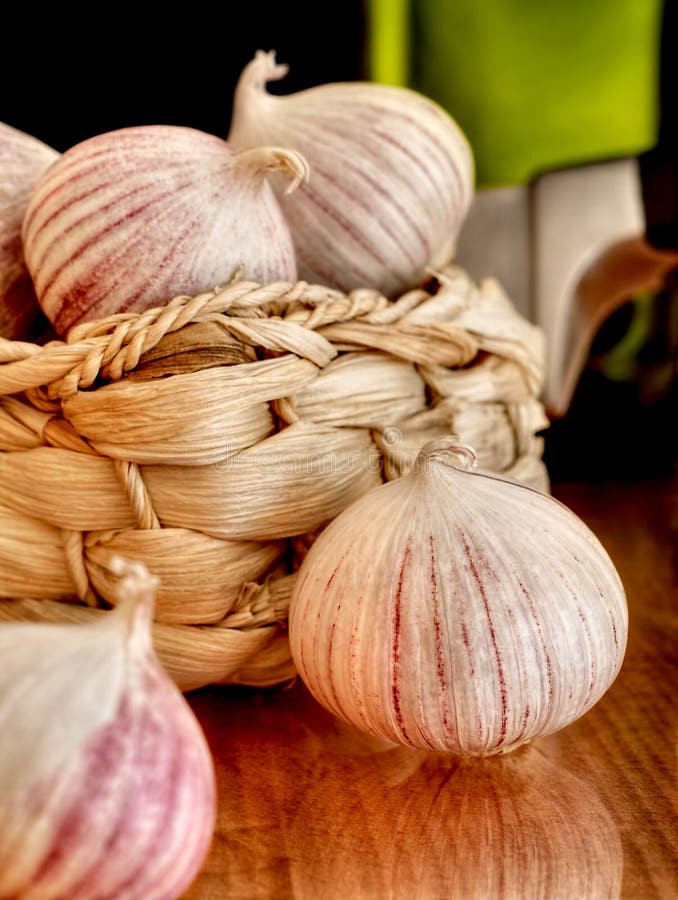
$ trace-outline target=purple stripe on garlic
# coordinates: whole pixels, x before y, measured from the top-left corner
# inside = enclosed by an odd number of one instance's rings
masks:
[[[456,239],[473,197],[473,157],[467,140],[451,116],[431,100],[412,90],[371,83],[324,84],[288,96],[270,95],[265,88],[266,82],[283,77],[287,68],[276,64],[274,54],[259,51],[243,72],[237,86],[229,141],[238,148],[273,143],[296,149],[309,162],[309,180],[291,197],[281,199],[282,208],[290,223],[301,277],[347,291],[368,284],[391,296],[429,278],[430,270],[446,265],[454,255]]]
[[[612,684],[623,662],[628,626],[626,599],[617,571],[598,539],[577,516],[549,495],[497,475],[474,469],[472,451],[447,438],[424,447],[411,474],[373,489],[348,507],[321,532],[301,565],[290,607],[290,643],[298,672],[316,698],[332,712],[365,731],[408,745],[467,755],[484,755],[509,751],[527,741],[561,729],[588,711]]]

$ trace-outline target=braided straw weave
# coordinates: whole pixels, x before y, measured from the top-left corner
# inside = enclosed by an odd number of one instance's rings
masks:
[[[121,314],[75,327],[65,340],[42,345],[0,341],[0,587],[0,620],[83,621],[98,617],[116,598],[116,578],[109,564],[114,555],[140,560],[160,578],[154,640],[161,660],[183,691],[216,682],[271,686],[294,676],[285,626],[294,573],[316,533],[354,499],[373,486],[408,471],[420,446],[436,436],[453,433],[476,449],[481,466],[549,490],[539,433],[547,424],[542,404],[543,348],[541,331],[520,317],[495,280],[473,283],[461,269],[449,267],[424,287],[391,301],[369,288],[345,294],[319,285],[236,281],[214,292],[172,299],[167,305],[138,314]]]

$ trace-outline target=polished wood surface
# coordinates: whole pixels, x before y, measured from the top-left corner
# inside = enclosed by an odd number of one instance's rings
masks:
[[[623,669],[610,690],[588,714],[557,734],[543,737],[507,756],[468,761],[388,745],[348,728],[320,708],[300,682],[268,691],[207,688],[188,697],[206,732],[216,763],[220,803],[217,827],[210,855],[185,900],[335,900],[458,900],[499,898],[573,900],[678,898],[678,479],[664,479],[628,484],[555,484],[554,493],[586,521],[607,548],[625,584],[630,608],[629,642]]]

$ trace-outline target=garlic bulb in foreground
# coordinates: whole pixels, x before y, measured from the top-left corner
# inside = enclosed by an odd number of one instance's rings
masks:
[[[294,250],[289,230],[267,177],[274,170],[286,174],[290,190],[308,173],[304,160],[297,153],[273,147],[259,147],[238,153],[221,138],[191,128],[159,125],[124,128],[93,137],[69,149],[34,187],[23,225],[24,254],[41,306],[60,335],[80,321],[95,319],[119,312],[144,310],[181,294],[193,295],[228,282],[237,272],[254,281],[294,280],[297,276]]]
[[[203,864],[215,825],[215,781],[212,760],[204,735],[189,706],[156,660],[150,637],[155,582],[140,564],[119,563],[117,569],[122,576],[120,605],[93,625],[14,623],[0,625],[0,827],[0,898],[54,900],[141,900],[169,900],[181,896]]]
[[[473,158],[467,139],[450,115],[431,100],[410,89],[365,82],[324,84],[285,97],[268,94],[265,83],[282,78],[288,67],[276,64],[274,53],[259,51],[243,72],[236,89],[229,141],[238,148],[272,142],[302,152],[310,167],[310,178],[295,194],[281,202],[294,238],[300,277],[347,291],[366,284],[392,296],[429,278],[429,269],[443,267],[454,255],[456,238],[473,197]]]
[[[622,664],[627,638],[628,616],[624,591],[615,568],[598,539],[575,514],[549,495],[497,475],[474,470],[474,451],[447,438],[425,445],[411,474],[369,491],[340,514],[320,535],[301,565],[290,606],[290,639],[294,662],[310,691],[328,710],[365,731],[412,746],[468,755],[483,755],[508,751],[535,737],[562,729],[593,706],[613,682]]]
[[[59,157],[58,152],[37,139],[5,124],[0,122],[0,336],[13,340],[31,340],[42,317],[31,279],[25,265],[21,237],[22,222],[34,183],[47,167]]]

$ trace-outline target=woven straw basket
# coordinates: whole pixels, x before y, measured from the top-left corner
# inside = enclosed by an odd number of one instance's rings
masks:
[[[480,466],[549,490],[539,432],[548,424],[541,403],[543,347],[541,331],[519,316],[496,280],[474,283],[460,268],[450,267],[424,287],[391,301],[370,288],[345,294],[319,285],[234,281],[225,288],[195,297],[176,297],[165,306],[138,314],[122,314],[74,328],[65,340],[41,345],[0,341],[0,598],[0,620],[87,621],[116,601],[116,578],[108,566],[115,555],[140,560],[159,578],[154,639],[161,660],[183,691],[216,682],[271,686],[294,676],[286,631],[287,609],[297,567],[317,532],[354,499],[381,481],[398,477],[411,467],[417,450],[430,439],[452,433],[476,449]]]

